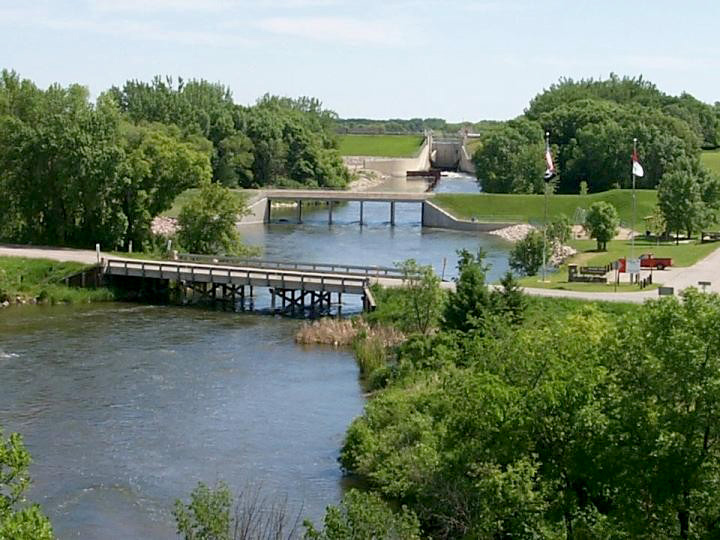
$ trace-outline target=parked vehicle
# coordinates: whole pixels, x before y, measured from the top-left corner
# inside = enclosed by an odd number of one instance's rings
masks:
[[[664,270],[664,269],[672,266],[672,259],[668,257],[662,257],[658,258],[654,257],[652,253],[647,254],[643,254],[639,256],[641,269],[651,269]],[[626,272],[626,259],[622,257],[619,261],[619,272]]]

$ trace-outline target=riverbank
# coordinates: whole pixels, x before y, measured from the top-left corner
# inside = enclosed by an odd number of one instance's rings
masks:
[[[543,195],[511,194],[438,194],[433,198],[433,202],[459,219],[482,221],[487,220],[492,222],[503,221],[521,223],[542,223],[544,219],[545,199]],[[548,200],[548,219],[552,220],[562,214],[573,220],[579,209],[586,209],[595,202],[602,201],[612,204],[617,210],[622,224],[627,225],[632,222],[632,191],[615,189],[605,192],[586,195],[549,195]],[[657,203],[657,192],[653,190],[636,190],[637,200],[637,229],[642,227],[642,218],[651,214]]]
[[[6,256],[0,256],[0,307],[8,307],[12,305],[104,302],[116,299],[114,293],[108,288],[87,289],[68,287],[62,283],[64,279],[80,272],[89,266],[85,264],[76,262],[61,262],[53,260]]]

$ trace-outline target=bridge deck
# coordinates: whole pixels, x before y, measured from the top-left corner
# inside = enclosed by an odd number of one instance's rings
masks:
[[[305,200],[328,201],[351,201],[374,202],[402,202],[421,203],[433,197],[433,193],[424,193],[400,192],[396,193],[388,192],[349,192],[326,190],[266,190],[262,192],[261,198],[277,201],[285,200],[290,201]]]

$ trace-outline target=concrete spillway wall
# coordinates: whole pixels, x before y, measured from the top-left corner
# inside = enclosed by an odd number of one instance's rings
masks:
[[[432,147],[432,135],[427,135],[424,142],[416,156],[411,158],[395,158],[381,157],[359,156],[346,156],[344,159],[346,166],[351,169],[356,169],[360,168],[377,171],[385,175],[397,177],[405,177],[408,171],[426,171],[430,170],[430,155]]]
[[[465,139],[459,139],[455,140],[435,140],[433,144],[431,156],[433,166],[442,169],[450,169],[471,174],[475,174],[475,167],[465,145]]]
[[[487,232],[503,228],[515,224],[513,223],[500,223],[496,222],[490,223],[485,223],[459,219],[437,205],[430,201],[424,201],[422,209],[422,224],[424,227],[468,231]]]

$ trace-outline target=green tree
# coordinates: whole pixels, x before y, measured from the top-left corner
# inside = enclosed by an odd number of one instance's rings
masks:
[[[679,161],[663,178],[658,188],[658,204],[669,230],[676,232],[676,240],[682,231],[689,237],[700,228],[710,223],[714,223],[717,218],[720,201],[720,180],[713,175],[696,160],[683,159]]]
[[[588,231],[590,237],[596,240],[598,251],[607,251],[607,242],[613,239],[618,232],[619,218],[617,211],[613,205],[604,201],[599,201],[592,204],[587,213],[585,220],[585,227]]]
[[[719,533],[720,503],[717,496],[720,485],[720,340],[717,328],[720,318],[720,297],[688,289],[680,302],[672,297],[644,305],[637,317],[618,325],[606,344],[608,364],[616,381],[617,399],[612,408],[610,430],[616,443],[609,456],[608,473],[612,473],[618,491],[613,506],[626,524],[630,536],[697,538],[713,538]]]
[[[29,466],[31,462],[30,454],[25,447],[21,435],[12,432],[6,439],[0,429],[0,540],[50,540],[54,537],[50,522],[47,517],[43,515],[38,505],[26,505],[25,492],[30,485]]]
[[[506,314],[513,323],[518,324],[522,322],[527,308],[527,300],[523,292],[519,283],[511,271],[507,271],[500,280],[500,287],[494,290],[497,300],[497,306],[501,313]]]
[[[571,239],[572,232],[570,219],[564,214],[559,214],[547,225],[547,238],[549,242],[559,242],[561,245],[566,243]]]
[[[207,148],[198,147],[194,141],[183,142],[177,128],[154,124],[139,126],[124,124],[123,129],[124,146],[127,157],[125,172],[122,185],[122,206],[128,222],[127,239],[139,247],[150,239],[150,226],[153,218],[171,207],[176,197],[186,189],[199,186],[210,181],[212,174],[210,163],[210,153]]]
[[[305,523],[306,528],[305,539],[310,540],[419,540],[421,536],[419,521],[413,512],[403,507],[397,513],[376,494],[363,492],[353,489],[344,496],[340,505],[327,507],[323,530],[318,530],[309,522]]]
[[[488,268],[484,263],[485,253],[480,249],[476,255],[464,249],[458,251],[458,267],[459,275],[455,282],[455,290],[449,293],[443,312],[442,319],[443,328],[457,330],[465,332],[471,329],[481,327],[486,317],[495,313],[495,299],[486,286],[485,279]]]
[[[437,323],[442,309],[442,291],[440,287],[440,280],[433,270],[432,266],[420,265],[412,258],[397,265],[403,274],[403,284],[404,290],[401,296],[402,311],[404,316],[403,328],[407,331],[423,334],[428,334]]]
[[[205,182],[197,194],[193,196],[181,210],[178,219],[179,230],[178,237],[181,245],[190,252],[201,254],[240,254],[246,251],[242,244],[237,228],[237,222],[242,216],[247,214],[245,203],[227,188],[215,183]]]
[[[509,264],[512,269],[522,274],[530,276],[536,275],[543,264],[544,258],[543,254],[545,245],[542,233],[536,230],[533,230],[521,240],[516,243],[511,250],[509,260]]]

